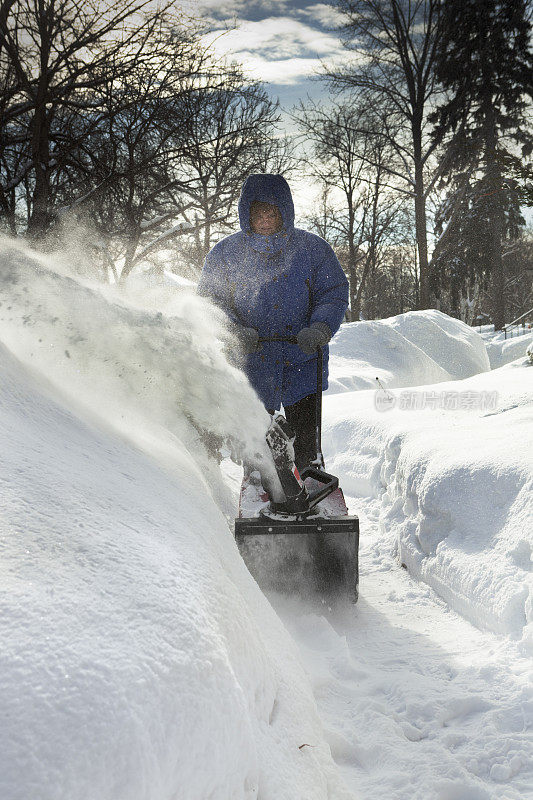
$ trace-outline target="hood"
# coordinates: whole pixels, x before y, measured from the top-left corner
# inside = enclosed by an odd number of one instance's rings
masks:
[[[243,232],[251,234],[249,217],[251,202],[256,201],[265,202],[277,205],[281,213],[285,235],[292,232],[294,225],[294,206],[291,192],[287,182],[280,174],[251,174],[244,183],[242,188],[238,206],[240,226]]]

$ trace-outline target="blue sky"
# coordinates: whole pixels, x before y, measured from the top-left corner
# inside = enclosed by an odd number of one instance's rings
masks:
[[[185,0],[194,16],[199,17],[209,25],[210,33],[205,36],[205,42],[211,44],[217,53],[241,63],[250,77],[263,81],[272,97],[279,98],[283,112],[289,112],[301,99],[305,101],[308,95],[315,100],[326,100],[328,96],[326,84],[313,78],[321,68],[321,62],[340,64],[354,57],[342,45],[337,28],[341,23],[341,16],[331,4],[309,0]],[[320,188],[301,176],[292,175],[291,186],[295,201],[297,223],[299,216],[309,212],[315,204]],[[290,134],[297,129],[286,113],[282,113],[281,128]]]
[[[214,41],[214,46],[218,53],[228,55],[243,64],[248,74],[266,83],[271,94],[277,96],[286,110],[290,108],[308,93],[315,98],[325,95],[326,86],[310,79],[320,68],[320,60],[339,63],[349,57],[334,29],[340,24],[340,16],[334,7],[326,3],[306,0],[195,0],[194,5],[196,14],[200,13],[211,25],[214,33],[206,37],[207,42]],[[234,25],[235,29],[221,35],[225,27]]]

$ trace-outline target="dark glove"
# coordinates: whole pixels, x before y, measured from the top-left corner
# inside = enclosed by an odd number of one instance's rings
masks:
[[[262,349],[262,345],[259,341],[259,333],[255,328],[242,326],[243,325],[234,325],[234,332],[239,341],[243,351],[249,354],[256,352]]]
[[[328,325],[322,322],[315,322],[309,327],[301,329],[297,336],[297,343],[299,347],[305,354],[310,355],[317,351],[318,347],[323,347],[329,342],[332,337],[332,333]]]

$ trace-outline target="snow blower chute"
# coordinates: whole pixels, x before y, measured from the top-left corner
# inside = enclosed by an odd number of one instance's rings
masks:
[[[359,521],[356,516],[349,516],[338,478],[325,471],[321,445],[322,387],[323,354],[320,347],[317,352],[316,460],[299,474],[294,462],[293,433],[285,417],[280,414],[274,416],[266,436],[277,474],[275,485],[263,487],[259,471],[246,475],[242,483],[238,517],[235,521],[235,536],[242,556],[250,571],[262,586],[282,590],[298,588],[302,591],[323,594],[345,591],[356,601],[358,594],[358,559]],[[282,341],[296,343],[296,337],[262,338],[260,342]]]

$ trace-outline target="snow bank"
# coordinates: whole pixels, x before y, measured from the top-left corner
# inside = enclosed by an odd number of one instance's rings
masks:
[[[459,381],[396,394],[396,406],[385,414],[376,411],[373,392],[348,393],[331,397],[327,401],[324,436],[328,467],[340,477],[344,490],[353,495],[373,495],[381,498],[381,523],[385,547],[397,551],[399,562],[406,565],[411,572],[431,585],[453,608],[481,627],[533,640],[533,619],[531,557],[533,546],[533,369],[525,358],[506,367]],[[426,409],[403,410],[402,406],[413,406],[413,400]],[[442,397],[448,396],[448,408],[437,407]]]
[[[420,311],[413,311],[383,320],[428,355],[453,378],[465,378],[478,373],[486,371],[490,368],[482,337],[472,328],[461,321],[434,309]]]
[[[502,333],[492,337],[486,341],[486,347],[490,362],[491,369],[495,369],[518,359],[526,354],[529,346],[533,344],[533,331],[520,336],[505,340]]]
[[[376,376],[389,387],[429,384],[464,377],[488,370],[490,366],[482,338],[467,325],[438,311],[430,310],[405,313],[385,320],[352,323],[342,326],[331,345],[329,394],[375,387]]]
[[[177,376],[165,373],[179,349],[173,335],[180,325],[107,304],[96,294],[56,274],[19,250],[3,253],[0,337],[19,358],[0,346],[0,423],[4,437],[0,460],[2,560],[0,704],[3,712],[0,739],[0,796],[5,800],[164,800],[338,798],[348,797],[339,781],[319,724],[311,689],[285,630],[244,567],[226,523],[205,482],[197,440],[194,459],[178,434],[193,441],[186,396],[192,391],[198,406],[212,397],[194,370],[184,374],[177,358]],[[212,352],[191,341],[195,317],[187,319],[191,356],[210,381],[209,357],[215,374],[223,367]],[[70,411],[60,399],[75,391],[87,393],[75,405],[81,407],[103,394],[92,418]],[[35,365],[31,373],[21,364],[20,357]],[[160,465],[141,450],[156,452]]]

